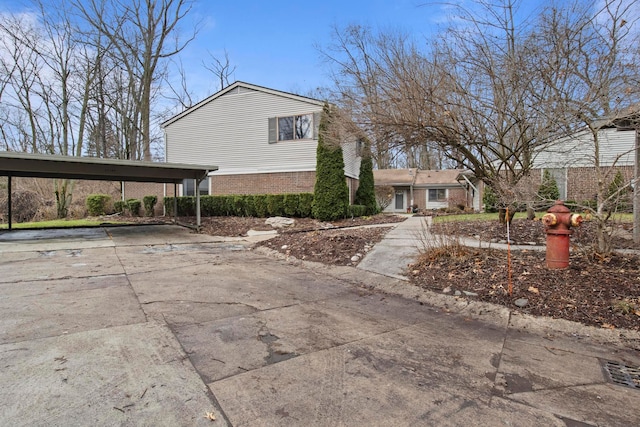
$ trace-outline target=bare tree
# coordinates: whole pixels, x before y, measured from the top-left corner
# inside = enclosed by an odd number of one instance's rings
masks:
[[[90,26],[108,39],[112,47],[111,55],[114,62],[120,64],[124,72],[120,82],[117,100],[124,103],[119,105],[119,113],[122,120],[123,133],[126,143],[126,157],[133,159],[139,158],[152,160],[151,145],[152,138],[151,131],[151,104],[157,94],[157,84],[162,76],[164,60],[177,54],[191,41],[195,38],[196,29],[183,41],[178,36],[179,26],[191,9],[191,0],[135,0],[125,3],[114,0],[97,0],[89,3],[72,0],[73,5]]]
[[[218,79],[219,83],[219,90],[223,89],[229,85],[229,77],[231,77],[236,70],[236,66],[231,66],[228,53],[225,49],[224,54],[224,59],[220,59],[210,52],[208,52],[210,58],[210,62],[209,64],[203,61],[203,66],[209,71]]]
[[[540,49],[539,74],[545,78],[544,85],[550,89],[549,97],[553,104],[554,115],[568,136],[554,147],[561,151],[571,150],[586,152],[586,159],[594,171],[597,185],[594,190],[597,207],[582,207],[591,210],[597,225],[596,251],[604,256],[611,252],[611,235],[608,223],[611,218],[611,208],[619,198],[630,190],[631,181],[612,185],[622,158],[632,158],[630,152],[614,152],[603,130],[613,127],[637,128],[638,106],[640,102],[640,88],[638,84],[640,69],[638,15],[633,16],[639,2],[620,0],[606,0],[595,10],[579,2],[562,9],[549,9],[541,21],[534,43]],[[578,163],[581,159],[574,157],[573,161]]]
[[[478,2],[484,14],[459,8],[460,18],[432,43],[421,49],[402,34],[380,34],[376,37],[359,27],[350,27],[335,35],[336,42],[325,56],[334,66],[337,96],[354,112],[354,120],[373,134],[375,152],[388,154],[401,147],[405,155],[417,147],[428,147],[433,157],[446,157],[450,166],[469,168],[497,192],[505,206],[531,196],[520,194],[518,183],[531,169],[533,148],[549,141],[553,134],[551,124],[542,107],[545,93],[529,70],[536,59],[536,51],[530,49],[528,43],[532,28],[515,28],[514,1],[506,0],[495,6]]]

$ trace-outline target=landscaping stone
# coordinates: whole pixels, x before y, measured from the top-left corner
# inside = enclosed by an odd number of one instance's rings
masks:
[[[270,225],[275,228],[284,228],[293,226],[295,224],[295,220],[291,218],[281,217],[270,217],[265,220],[265,224]]]

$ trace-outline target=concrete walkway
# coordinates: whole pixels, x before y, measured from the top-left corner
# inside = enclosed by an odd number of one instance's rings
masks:
[[[484,242],[476,239],[459,236],[440,236],[431,234],[429,228],[432,223],[432,217],[410,216],[404,221],[396,224],[392,230],[387,233],[381,242],[377,243],[358,265],[357,268],[375,273],[402,280],[407,280],[406,274],[408,266],[416,260],[422,250],[437,246],[447,239],[455,239],[463,245],[470,247],[484,248],[507,249],[507,244]],[[511,245],[511,250],[546,250],[546,246],[516,245]]]
[[[350,267],[334,267],[282,258],[265,248],[250,250],[249,242],[229,241],[192,233],[178,226],[150,226],[32,233],[21,231],[0,234],[0,425],[15,426],[366,426],[624,426],[639,425],[640,390],[611,382],[603,366],[613,363],[625,369],[640,366],[640,333],[599,329],[562,321],[519,315],[501,307],[430,293],[393,278]]]
[[[405,274],[408,265],[414,261],[423,247],[425,241],[432,238],[428,230],[431,223],[431,217],[426,217],[410,216],[405,221],[397,223],[392,230],[389,231],[380,242],[375,245],[366,255],[358,265],[357,268],[371,272],[403,280],[407,280]]]

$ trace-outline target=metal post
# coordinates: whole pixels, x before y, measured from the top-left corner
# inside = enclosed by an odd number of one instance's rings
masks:
[[[174,194],[173,211],[174,223],[177,224],[177,183],[174,182]]]
[[[197,229],[199,230],[201,225],[201,221],[200,202],[200,191],[199,186],[202,181],[203,180],[200,179],[196,180],[196,221]]]
[[[636,127],[635,150],[634,173],[633,198],[633,239],[636,244],[640,243],[640,171],[640,129]]]
[[[8,191],[8,229],[11,230],[12,228],[12,176],[8,174],[8,187],[7,185]]]

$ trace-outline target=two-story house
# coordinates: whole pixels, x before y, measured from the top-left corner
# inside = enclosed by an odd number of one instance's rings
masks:
[[[323,101],[242,82],[236,82],[161,124],[165,135],[166,162],[197,164],[217,164],[220,170],[210,174],[209,179],[201,183],[201,194],[223,195],[228,194],[265,194],[313,192],[316,178],[316,155],[318,139],[318,127],[323,105]],[[356,141],[342,143],[345,165],[344,172],[352,197],[356,191],[360,164]],[[181,191],[182,196],[194,194],[194,182],[184,182]]]

